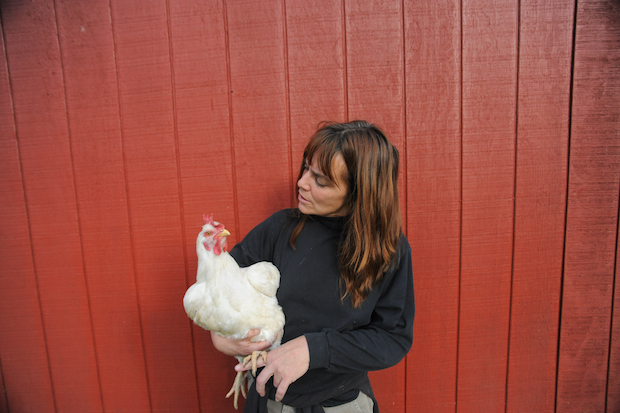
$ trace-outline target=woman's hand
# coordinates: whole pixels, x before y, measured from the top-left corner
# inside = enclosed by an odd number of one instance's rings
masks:
[[[212,343],[217,350],[227,355],[237,357],[243,357],[248,355],[255,351],[261,351],[271,346],[271,344],[267,340],[256,342],[249,341],[254,337],[260,333],[260,329],[251,329],[244,339],[234,339],[226,338],[218,334],[211,332]]]
[[[259,394],[264,397],[265,393],[265,385],[271,376],[274,378],[273,383],[277,389],[275,398],[278,402],[282,400],[290,384],[300,378],[308,371],[309,365],[309,352],[307,342],[305,336],[300,336],[269,352],[266,365],[262,358],[258,360],[258,367],[265,367],[256,379],[256,389]],[[241,363],[234,367],[236,371],[250,370],[252,366],[245,366]]]

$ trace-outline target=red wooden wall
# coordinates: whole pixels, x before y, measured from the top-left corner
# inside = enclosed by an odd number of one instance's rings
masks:
[[[620,299],[618,221],[620,191],[620,2],[613,0],[313,0],[1,0],[0,13],[0,412],[232,412],[232,403],[223,397],[233,380],[233,360],[214,351],[206,332],[192,325],[182,309],[182,295],[195,276],[194,240],[204,212],[212,212],[232,230],[232,244],[273,211],[293,205],[295,179],[306,139],[320,121],[366,119],[382,126],[402,153],[401,188],[406,231],[413,250],[417,309],[414,346],[402,364],[370,375],[383,412],[620,412]]]

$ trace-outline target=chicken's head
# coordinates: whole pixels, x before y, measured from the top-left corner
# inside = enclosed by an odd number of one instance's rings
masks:
[[[213,215],[207,215],[205,214],[203,218],[205,223],[200,233],[199,233],[197,241],[203,245],[207,251],[212,251],[217,255],[227,251],[227,246],[226,237],[231,233],[225,229],[224,225],[213,220]]]

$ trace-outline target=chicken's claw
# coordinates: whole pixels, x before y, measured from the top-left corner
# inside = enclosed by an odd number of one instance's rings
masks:
[[[227,398],[234,394],[233,403],[235,410],[239,409],[238,408],[238,398],[240,391],[244,398],[246,398],[245,379],[245,372],[237,372],[235,379],[231,388],[226,395],[226,399]]]
[[[235,379],[231,388],[227,394],[226,393],[226,398],[228,398],[232,395],[234,395],[233,402],[234,407],[237,411],[238,407],[238,401],[239,393],[241,393],[245,399],[247,397],[245,385],[246,371],[242,371],[237,373]],[[267,351],[256,351],[244,358],[242,363],[244,367],[248,365],[251,361],[252,367],[252,372],[253,376],[256,376],[257,368],[257,363],[258,357],[261,357],[266,364],[267,358]]]
[[[243,361],[243,366],[245,367],[251,360],[252,364],[252,374],[255,378],[256,375],[257,369],[257,362],[259,355],[263,360],[266,365],[267,359],[267,352],[265,351],[254,351],[252,354],[247,356]]]

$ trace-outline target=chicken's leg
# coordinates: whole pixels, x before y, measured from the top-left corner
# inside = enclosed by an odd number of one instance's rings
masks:
[[[240,391],[244,398],[246,398],[245,380],[245,376],[246,372],[242,371],[243,372],[237,372],[235,379],[231,388],[226,395],[226,399],[227,398],[234,394],[233,403],[235,409],[238,410],[238,398]]]
[[[231,388],[227,394],[226,393],[226,398],[228,398],[232,395],[234,395],[233,402],[234,408],[238,410],[238,397],[240,392],[246,399],[245,377],[246,371],[238,372]],[[252,366],[252,372],[253,376],[256,376],[257,368],[257,361],[260,356],[266,364],[267,358],[267,351],[255,351],[250,355],[249,355],[242,360],[239,358],[245,367],[251,360]]]
[[[254,351],[252,354],[247,356],[243,361],[244,368],[251,360],[252,364],[252,372],[253,376],[256,376],[257,368],[257,362],[259,355],[263,360],[266,365],[267,359],[267,352],[265,351]]]

